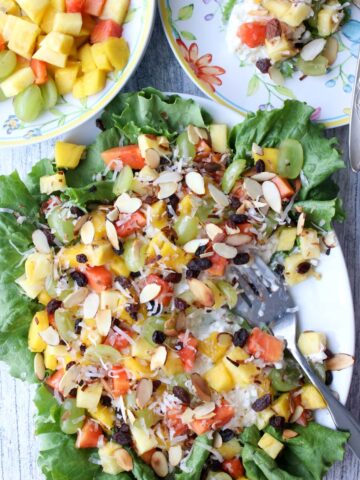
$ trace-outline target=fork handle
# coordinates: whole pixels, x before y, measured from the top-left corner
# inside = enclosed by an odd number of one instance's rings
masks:
[[[299,364],[311,382],[320,392],[328,405],[328,409],[338,430],[344,430],[350,432],[351,436],[348,442],[349,445],[360,460],[360,424],[342,404],[342,403],[335,398],[331,391],[311,368],[305,357],[301,353],[295,345],[288,345],[288,348],[295,359]]]

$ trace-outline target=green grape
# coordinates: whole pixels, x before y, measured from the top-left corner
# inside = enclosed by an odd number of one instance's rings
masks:
[[[199,228],[199,219],[196,217],[184,216],[180,216],[174,225],[174,229],[177,234],[177,242],[179,245],[183,245],[189,241],[197,237]]]
[[[287,139],[280,143],[279,152],[279,157],[278,161],[277,172],[280,176],[291,179],[294,179],[298,177],[301,171],[303,164],[304,159],[303,150],[302,146],[300,142],[294,139]]]
[[[216,281],[216,286],[221,292],[225,297],[226,302],[231,310],[233,308],[236,306],[238,299],[238,295],[234,287],[230,285],[227,281],[221,280],[217,282]]]
[[[14,98],[13,104],[15,113],[19,119],[25,122],[31,122],[37,119],[43,110],[44,106],[44,102],[42,96],[39,86],[33,84],[27,87],[27,88],[17,95]]]
[[[165,321],[163,318],[157,317],[150,317],[150,318],[146,320],[142,326],[141,331],[142,337],[148,342],[152,345],[157,345],[153,342],[152,338],[154,331],[157,330],[164,331],[164,325]]]
[[[186,131],[184,131],[178,136],[176,140],[176,144],[179,150],[179,154],[177,155],[181,158],[182,157],[189,158],[193,159],[195,157],[195,153],[196,153],[195,147],[189,140],[188,135]]]
[[[101,345],[93,345],[87,348],[84,355],[84,360],[99,365],[103,365],[104,363],[117,364],[122,358],[121,353],[111,346],[107,345],[99,344]]]
[[[43,100],[44,104],[44,109],[49,109],[55,106],[58,100],[58,94],[56,85],[53,79],[49,78],[49,80],[44,84],[40,87]]]
[[[207,474],[206,479],[207,480],[232,480],[232,477],[228,474],[224,472],[217,472],[211,471]]]
[[[142,269],[145,264],[146,246],[143,241],[139,239],[130,240],[125,243],[124,248],[124,252],[123,256],[127,266],[131,272],[137,272]]]
[[[272,386],[276,391],[281,392],[287,392],[292,390],[299,386],[300,382],[301,372],[298,367],[295,363],[288,360],[287,365],[282,369],[277,369],[273,368],[270,372],[269,376],[271,381]]]
[[[74,238],[74,227],[72,219],[67,219],[68,210],[63,208],[59,206],[52,210],[48,217],[48,224],[53,231],[55,235],[61,242],[66,243],[72,241]]]
[[[63,403],[61,407],[60,426],[61,430],[65,433],[70,435],[77,433],[78,429],[82,428],[85,418],[85,409],[76,406],[76,399],[68,398]]]
[[[62,309],[55,310],[55,315],[54,317],[56,326],[59,333],[62,339],[69,343],[74,340],[74,325],[74,320],[70,312],[66,310]]]
[[[311,61],[305,61],[299,56],[296,63],[297,67],[304,75],[313,76],[321,76],[326,74],[328,65],[328,60],[324,56],[320,55]]]
[[[203,202],[197,210],[196,213],[197,216],[201,222],[205,222],[208,218],[209,216],[212,212],[214,208],[215,202],[211,200],[205,200],[207,201],[203,201]]]
[[[16,55],[13,51],[7,50],[0,52],[0,80],[3,80],[12,74],[16,67],[17,61]]]
[[[234,160],[227,168],[224,173],[221,184],[223,190],[226,194],[230,193],[240,175],[246,167],[246,160],[242,159]]]
[[[0,89],[0,102],[2,102],[8,100],[8,99],[4,94],[1,88]]]
[[[125,165],[120,172],[115,181],[113,188],[113,193],[118,196],[130,190],[134,176],[133,173],[131,166]]]

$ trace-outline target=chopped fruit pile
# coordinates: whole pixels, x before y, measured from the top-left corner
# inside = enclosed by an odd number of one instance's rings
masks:
[[[13,97],[15,114],[23,121],[34,121],[43,111],[54,107],[61,95],[72,93],[74,97],[80,99],[99,93],[105,86],[108,72],[121,70],[126,66],[129,56],[129,47],[122,35],[122,27],[131,0],[0,0],[0,102]]]
[[[315,273],[315,265],[322,249],[330,247],[315,229],[305,227],[305,215],[301,210],[293,220],[289,214],[295,192],[299,189],[303,155],[301,143],[288,139],[275,148],[253,147],[254,167],[248,167],[244,159],[232,161],[226,125],[214,124],[205,129],[189,125],[172,143],[165,137],[140,134],[137,144],[117,147],[103,152],[104,171],[114,173],[113,201],[82,209],[63,197],[66,187],[66,169],[77,168],[86,147],[58,142],[55,149],[56,174],[40,177],[40,191],[47,199],[42,203],[40,227],[32,235],[34,248],[26,258],[24,275],[16,281],[26,294],[45,306],[36,314],[29,329],[28,348],[35,353],[35,374],[49,386],[62,406],[61,427],[64,433],[77,435],[76,448],[97,448],[103,471],[113,475],[134,468],[129,446],[162,478],[172,471],[186,471],[186,460],[196,438],[205,438],[210,455],[207,466],[227,473],[232,478],[243,478],[242,450],[237,437],[245,427],[256,425],[260,430],[269,424],[295,437],[291,424],[307,425],[314,409],[325,408],[326,404],[316,389],[308,384],[293,361],[287,357],[282,340],[259,328],[251,328],[231,312],[241,292],[230,272],[230,266],[251,264],[253,253],[275,258],[274,266],[291,286]],[[304,332],[299,339],[300,349],[326,373],[326,336],[318,332]],[[275,459],[285,445],[266,432],[257,445]]]

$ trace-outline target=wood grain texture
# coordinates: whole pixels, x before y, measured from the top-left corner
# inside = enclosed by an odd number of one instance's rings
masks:
[[[13,379],[8,374],[5,367],[1,365],[0,370],[0,480],[39,480],[44,479],[36,464],[37,444],[33,434],[33,416],[34,410],[31,400],[33,389],[27,385]],[[179,66],[170,49],[165,38],[158,17],[153,35],[147,52],[136,74],[127,85],[126,90],[131,91],[150,85],[165,91],[180,92],[199,95],[203,95],[191,82]],[[360,279],[359,275],[360,255],[360,182],[358,177],[347,169],[337,175],[347,216],[347,220],[336,228],[344,253],[352,286],[357,325],[360,319]],[[23,174],[39,159],[52,154],[55,139],[42,144],[12,150],[0,151],[0,172],[7,174],[16,168]],[[360,478],[360,462],[348,451],[344,462],[333,467],[327,478],[329,480],[356,480]],[[360,398],[358,394],[360,386],[360,360],[358,359],[355,366],[353,380],[348,405],[354,415],[359,418]],[[327,132],[329,136],[337,135],[347,160],[347,141],[348,129],[346,127]],[[358,330],[357,335],[357,346],[360,338]],[[341,329],[341,318],[339,318],[339,329]]]

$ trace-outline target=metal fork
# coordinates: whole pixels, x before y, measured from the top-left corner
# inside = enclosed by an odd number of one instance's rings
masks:
[[[328,409],[337,428],[350,432],[351,436],[348,443],[356,455],[360,458],[360,424],[350,413],[333,395],[329,389],[312,369],[306,359],[299,350],[297,346],[297,321],[295,305],[284,283],[267,265],[261,258],[256,256],[250,264],[242,266],[235,266],[231,267],[231,273],[237,280],[242,292],[239,296],[238,302],[234,310],[236,314],[241,316],[254,326],[259,326],[265,324],[269,326],[274,335],[285,339],[287,348],[311,382],[319,391],[327,403]]]

